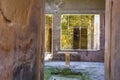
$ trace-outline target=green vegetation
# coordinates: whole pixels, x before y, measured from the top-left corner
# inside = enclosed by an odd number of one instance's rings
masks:
[[[46,14],[45,17],[45,52],[51,52],[52,48],[52,29],[53,19],[53,15],[51,14]]]
[[[68,14],[64,14],[66,15],[62,15],[62,31],[61,29],[62,33],[61,40],[62,43],[61,48],[64,49],[87,49],[88,41],[88,35],[91,36],[89,33],[90,33],[94,23],[94,15],[92,14],[85,14],[87,15],[83,14],[85,15],[79,14],[72,14],[74,15]],[[78,31],[78,32],[76,35],[75,32],[76,32]],[[86,33],[84,34],[85,31]],[[77,38],[76,36],[77,34]],[[86,28],[86,31],[85,30]]]
[[[78,78],[82,80],[90,80],[87,72],[82,73],[84,72],[77,72],[70,70],[72,69],[66,68],[54,68],[49,66],[50,67],[46,66],[48,67],[45,67],[44,74],[44,80],[49,80],[49,78],[53,75],[55,75],[68,78]]]
[[[49,80],[52,75],[52,71],[55,69],[51,67],[47,68],[49,67],[45,67],[44,72],[44,80]]]
[[[50,26],[51,28],[52,26],[52,15],[50,14],[46,14],[46,18],[44,19],[46,19],[45,24],[46,22],[46,27]]]

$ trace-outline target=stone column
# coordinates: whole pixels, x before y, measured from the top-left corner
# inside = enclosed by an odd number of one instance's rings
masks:
[[[53,17],[53,55],[57,53],[58,50],[59,52],[60,46],[60,42],[61,34],[60,30],[61,32],[61,14],[57,13],[58,14],[54,14]]]

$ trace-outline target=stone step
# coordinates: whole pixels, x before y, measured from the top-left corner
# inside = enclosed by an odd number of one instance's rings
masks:
[[[77,78],[69,78],[57,76],[53,76],[48,80],[81,80]]]

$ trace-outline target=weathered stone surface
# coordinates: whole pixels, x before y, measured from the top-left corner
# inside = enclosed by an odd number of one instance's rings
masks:
[[[80,80],[82,79],[74,78],[68,78],[56,76],[52,76],[49,80]]]
[[[41,7],[42,1],[40,0],[0,0],[0,80],[36,80],[36,76],[40,74],[40,73],[38,74],[36,65],[37,61],[37,56],[36,58],[38,51],[38,31],[41,31],[37,29],[41,26],[42,26],[40,22],[42,13],[43,12]],[[40,13],[41,11],[41,15]],[[40,34],[39,35],[40,37]]]
[[[76,13],[81,13],[79,12],[83,13],[88,12],[89,13],[94,12],[92,13],[96,12],[100,12],[105,10],[105,0],[75,0],[77,1],[73,0],[46,0],[46,8],[45,8],[47,13],[71,13],[75,14]]]
[[[32,1],[34,0],[16,0],[18,1],[14,0],[9,0],[11,1],[7,0],[0,0],[0,8],[4,14],[5,17],[9,20],[17,24],[22,24],[22,25],[26,24],[29,19],[30,15],[30,13],[33,2]]]
[[[71,14],[69,13],[76,14],[82,14],[82,13],[86,14],[90,13],[91,14],[100,14],[100,20],[101,24],[100,29],[100,50],[96,51],[75,51],[79,54],[72,54],[71,56],[71,60],[74,61],[95,61],[104,62],[104,58],[105,42],[105,26],[104,21],[105,23],[104,19],[105,15],[104,10],[105,12],[105,0],[83,0],[85,1],[81,0],[76,0],[78,1],[71,0],[67,1],[69,0],[51,0],[53,1],[49,0],[46,0],[46,2],[45,9],[47,14],[51,14],[52,12],[53,16],[53,36],[52,34],[53,38],[53,60],[65,60],[64,54],[56,54],[60,51],[62,50],[60,48],[61,44],[61,40],[60,42],[61,34],[61,15],[64,14]],[[58,4],[59,9],[57,9],[55,8],[55,4]],[[87,7],[86,5],[87,3]]]
[[[70,62],[70,68],[72,71],[79,72],[87,72],[90,79],[91,80],[104,80],[104,63],[94,62],[77,62],[73,61],[75,62]],[[55,67],[60,68],[65,68],[66,66],[65,67],[65,62],[57,61],[58,62],[54,61],[56,62],[52,61],[54,62],[45,62],[45,66],[51,66],[57,68]],[[70,79],[73,80],[75,79]],[[67,80],[66,78],[65,80]],[[53,80],[53,77],[52,78]]]
[[[0,24],[1,22],[0,27],[0,79],[5,80],[11,80],[12,79],[13,67],[13,61],[14,47],[14,40],[15,42],[14,37],[14,29],[6,24],[6,20],[5,22],[2,12],[0,12]]]
[[[100,25],[101,23],[100,30],[100,50],[96,51],[91,51],[93,50],[89,51],[75,51],[79,54],[72,54],[71,57],[71,61],[89,61],[94,62],[92,61],[97,62],[104,62],[104,57],[105,43],[105,36],[104,32],[105,34],[104,29],[104,13],[100,14],[101,18],[100,23],[101,21]],[[57,13],[53,15],[53,60],[65,60],[64,52],[63,54],[59,54],[58,52],[62,50],[60,48],[61,44],[61,40],[60,42],[61,38],[60,40],[61,36],[61,31],[60,33],[61,29],[61,16],[62,14]]]
[[[105,62],[106,60],[105,64],[106,62],[105,68],[106,66],[105,71],[106,69],[105,73],[106,71],[106,80],[120,80],[120,43],[119,45],[120,41],[120,10],[118,10],[120,7],[119,2],[120,4],[120,0],[107,0],[106,9],[106,51],[105,60],[106,58]]]

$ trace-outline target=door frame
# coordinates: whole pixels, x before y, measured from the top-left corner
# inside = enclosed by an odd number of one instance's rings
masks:
[[[113,80],[112,76],[113,77],[112,75],[111,77],[112,73],[110,73],[113,68],[113,66],[111,64],[112,61],[111,60],[112,51],[111,47],[112,49],[112,43],[113,45],[112,40],[112,34],[114,34],[110,32],[112,32],[111,24],[112,25],[111,23],[112,19],[111,14],[112,16],[112,0],[106,0],[106,4],[105,15],[105,57],[104,55],[105,61],[105,80]],[[37,50],[37,79],[35,80],[44,80],[44,43],[45,37],[44,39],[45,33],[44,34],[45,28],[45,16],[44,18],[45,12],[44,13],[45,5],[45,0],[41,0],[41,2],[40,7],[41,5],[40,14],[40,21],[41,19],[40,24],[38,30],[38,45],[39,43]]]

